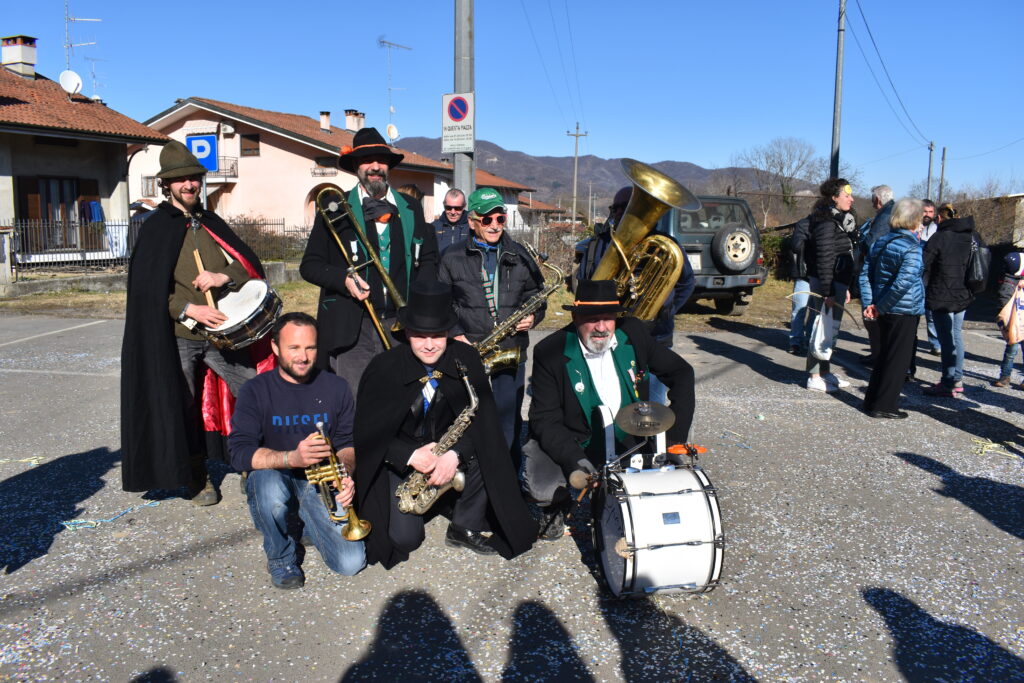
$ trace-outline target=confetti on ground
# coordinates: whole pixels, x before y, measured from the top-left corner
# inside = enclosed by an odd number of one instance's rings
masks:
[[[126,509],[107,519],[91,520],[73,520],[63,521],[60,523],[70,530],[76,530],[86,528],[95,528],[105,523],[109,523],[125,515],[142,508],[155,506],[160,504],[160,501],[151,501],[142,505],[136,506]]]
[[[34,457],[18,459],[12,459],[8,458],[0,459],[0,463],[26,463],[31,466],[35,466],[40,464],[46,459],[40,456],[34,456]]]
[[[721,439],[732,445],[735,445],[748,450],[753,450],[750,446],[743,442],[744,437],[733,431],[725,429],[721,435]]]
[[[1000,455],[1012,458],[1017,458],[1017,456],[1002,449],[1010,447],[1008,443],[995,442],[988,439],[976,438],[972,438],[972,442],[979,444],[971,450],[976,455],[980,455],[993,454]]]

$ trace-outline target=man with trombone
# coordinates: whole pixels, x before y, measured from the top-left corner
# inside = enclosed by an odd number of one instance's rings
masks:
[[[334,572],[352,576],[366,566],[363,541],[345,539],[345,530],[330,518],[351,505],[355,492],[351,477],[343,478],[334,501],[324,500],[306,477],[306,468],[328,459],[333,448],[345,471],[354,471],[353,427],[354,405],[351,389],[344,379],[316,369],[317,348],[316,321],[306,313],[292,312],[279,317],[272,330],[271,344],[278,363],[277,371],[260,374],[242,387],[237,400],[229,440],[231,463],[236,470],[250,473],[245,482],[248,503],[254,524],[261,531],[272,584],[279,589],[299,589],[304,583],[304,574],[298,565],[297,542],[289,527],[290,511],[296,507],[303,524],[303,536],[310,538],[328,567]]]
[[[388,174],[405,157],[390,148],[375,128],[365,128],[355,133],[352,147],[344,147],[338,163],[340,168],[357,176],[358,185],[345,194],[332,188],[321,192],[317,199],[317,214],[300,267],[302,278],[321,288],[317,311],[317,326],[320,343],[318,366],[345,378],[355,388],[370,358],[391,346],[390,331],[399,308],[403,306],[411,282],[421,279],[436,280],[438,255],[435,232],[425,220],[419,203],[409,200],[389,186]]]
[[[468,201],[470,235],[447,250],[440,262],[439,281],[452,285],[453,300],[458,322],[453,332],[457,340],[477,344],[503,325],[505,338],[498,343],[499,352],[512,349],[514,354],[508,362],[490,371],[491,384],[503,433],[517,471],[521,457],[519,435],[522,425],[521,409],[524,397],[526,353],[529,342],[528,331],[543,319],[546,305],[542,304],[535,313],[520,315],[519,308],[544,289],[544,280],[539,268],[525,247],[514,241],[505,233],[506,207],[499,193],[491,188],[480,188],[471,194]],[[509,321],[513,315],[519,320]]]

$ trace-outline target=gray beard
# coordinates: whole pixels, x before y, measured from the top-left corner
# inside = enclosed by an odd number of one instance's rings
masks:
[[[583,343],[589,352],[597,354],[605,352],[609,347],[612,339],[612,335],[602,338],[591,337],[583,340]]]
[[[369,195],[375,199],[379,199],[383,197],[387,191],[388,186],[386,180],[382,180],[375,176],[371,178],[368,178],[364,188]]]

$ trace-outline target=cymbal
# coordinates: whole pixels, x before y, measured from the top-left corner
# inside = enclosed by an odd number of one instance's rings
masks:
[[[630,435],[644,437],[657,435],[668,430],[674,423],[676,415],[666,406],[656,402],[646,401],[640,401],[623,406],[615,416],[615,424],[624,432]]]

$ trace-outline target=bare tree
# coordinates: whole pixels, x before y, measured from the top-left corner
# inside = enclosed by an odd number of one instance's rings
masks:
[[[795,138],[775,138],[764,145],[751,148],[740,153],[734,157],[734,164],[751,168],[756,190],[751,196],[763,215],[764,224],[768,224],[768,217],[777,202],[787,209],[793,209],[797,203],[795,195],[805,182],[810,182],[815,170],[815,149],[809,142]]]

